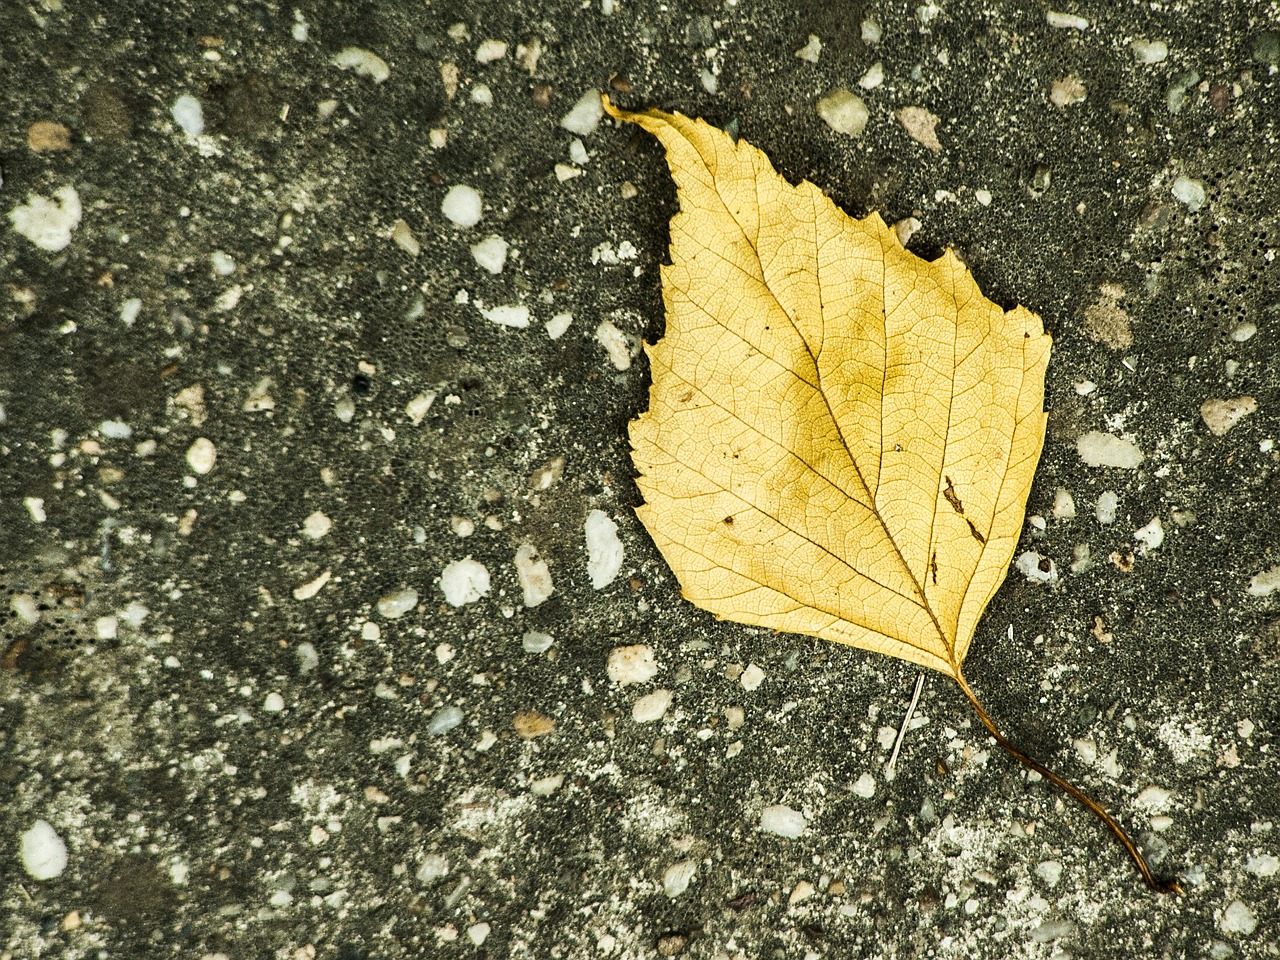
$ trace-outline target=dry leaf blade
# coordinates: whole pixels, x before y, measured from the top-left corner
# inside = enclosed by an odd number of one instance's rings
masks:
[[[1006,312],[983,297],[969,273],[951,251],[930,264],[904,249],[877,214],[860,221],[848,217],[812,184],[789,185],[760,151],[697,120],[655,112],[631,114],[612,112],[651,131],[666,147],[682,208],[671,223],[671,262],[662,269],[668,331],[649,351],[653,376],[649,410],[631,425],[631,438],[645,504],[638,512],[692,601],[723,617],[785,631],[805,633],[895,656],[956,676],[980,616],[1008,569],[1044,435],[1043,380],[1050,344],[1037,316],[1021,307]]]

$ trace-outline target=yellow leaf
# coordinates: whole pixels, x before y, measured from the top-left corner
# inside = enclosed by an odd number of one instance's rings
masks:
[[[680,211],[671,221],[671,263],[661,270],[667,322],[664,338],[646,347],[652,374],[649,409],[629,426],[643,504],[636,512],[678,577],[685,597],[722,618],[826,639],[903,659],[954,678],[993,737],[1014,757],[1078,799],[1115,833],[1152,889],[1178,892],[1178,881],[1157,879],[1134,843],[1097,802],[1009,742],[995,726],[963,676],[962,665],[981,615],[1008,571],[1045,434],[1044,383],[1051,343],[1038,316],[1021,306],[1006,311],[985,298],[953,251],[929,263],[906,250],[878,214],[853,220],[807,181],[793,187],[775,172],[764,153],[704,123],[674,113],[620,111],[604,97],[604,109],[616,119],[636,124],[660,139],[677,186]]]
[[[1038,316],[1021,306],[1007,312],[984,297],[952,251],[930,263],[905,250],[877,213],[858,221],[842,212],[810,182],[790,186],[759,150],[695,119],[655,112],[631,113],[607,106],[613,117],[640,125],[664,143],[681,207],[671,223],[671,264],[662,268],[667,334],[648,350],[653,377],[649,408],[629,429],[644,503],[637,511],[691,601],[723,618],[823,638],[900,658],[961,679],[961,666],[981,614],[1006,574],[1023,522],[1025,505],[1045,435],[1044,380],[1051,344]]]

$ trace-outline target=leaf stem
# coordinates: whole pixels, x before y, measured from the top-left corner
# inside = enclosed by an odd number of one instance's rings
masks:
[[[1163,880],[1157,878],[1135,844],[1104,808],[1074,785],[1016,747],[998,730],[958,669],[954,676],[962,691],[973,706],[984,726],[1004,750],[1026,767],[1035,771],[1069,794],[1101,819],[1124,847],[1136,865],[1148,887],[1158,892],[1181,894],[1183,890],[1179,882],[1173,879]]]

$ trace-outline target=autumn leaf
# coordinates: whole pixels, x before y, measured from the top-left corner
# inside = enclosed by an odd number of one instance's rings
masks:
[[[981,615],[1008,572],[1045,435],[1044,383],[1051,342],[1038,316],[1020,305],[1007,312],[983,296],[970,273],[951,250],[931,263],[906,250],[878,214],[851,219],[810,183],[788,184],[754,146],[679,114],[621,111],[604,99],[613,118],[636,124],[662,141],[681,207],[671,222],[671,263],[661,269],[667,320],[664,338],[646,348],[653,376],[648,410],[629,426],[643,504],[636,512],[676,574],[686,598],[720,617],[786,632],[806,634],[896,657],[943,673],[958,682],[991,733],[1016,756],[1085,802],[1117,833],[1150,882],[1156,883],[1129,838],[1092,800],[1008,743],[987,717],[961,670]]]

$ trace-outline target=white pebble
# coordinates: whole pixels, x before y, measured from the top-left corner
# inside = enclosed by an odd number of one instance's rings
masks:
[[[832,91],[818,101],[817,110],[819,117],[825,121],[832,130],[853,137],[859,137],[866,127],[869,117],[869,111],[862,99],[843,87]]]
[[[127,326],[132,326],[136,321],[141,312],[142,302],[141,298],[134,297],[126,299],[122,304],[119,314],[120,321]]]
[[[1051,583],[1059,580],[1056,565],[1052,559],[1046,558],[1034,551],[1026,551],[1018,557],[1015,566],[1029,581],[1040,583]]]
[[[557,340],[567,331],[572,322],[573,318],[572,314],[568,313],[561,313],[552,317],[545,325],[546,332],[551,340]]]
[[[594,88],[589,88],[560,120],[560,127],[579,136],[588,136],[596,130],[603,116],[603,105],[599,92]]]
[[[563,774],[557,774],[533,780],[530,785],[530,793],[536,796],[550,796],[563,785],[564,778]]]
[[[413,257],[417,257],[421,251],[421,245],[408,223],[402,219],[397,219],[393,225],[391,233],[391,239],[398,247]]]
[[[629,345],[626,335],[610,321],[606,320],[600,323],[595,332],[596,339],[603,347],[612,365],[619,371],[625,371],[631,367],[631,359]]]
[[[1248,857],[1245,863],[1245,870],[1259,877],[1270,877],[1280,873],[1280,859],[1270,854],[1261,854]]]
[[[540,654],[549,650],[554,643],[554,639],[548,634],[536,631],[527,631],[522,638],[522,647],[525,652],[533,654]]]
[[[425,857],[415,876],[418,881],[424,883],[431,883],[448,875],[450,871],[450,864],[447,858],[440,854],[430,854]]]
[[[426,731],[429,736],[436,736],[447,732],[459,726],[463,719],[463,711],[455,705],[448,705],[437,711],[428,722]]]
[[[377,601],[376,608],[378,614],[386,619],[398,619],[413,610],[419,602],[418,592],[413,587],[406,587],[386,594]]]
[[[974,190],[974,198],[981,206],[985,207],[990,206],[993,198],[989,190],[983,188],[979,188]]]
[[[588,514],[584,526],[585,539],[588,555],[587,568],[593,587],[598,590],[610,585],[620,572],[624,556],[624,548],[618,536],[618,525],[603,511],[595,509]]]
[[[882,36],[882,29],[878,22],[872,18],[865,18],[860,25],[860,35],[862,40],[866,43],[874,45],[878,43]]]
[[[485,106],[491,106],[494,101],[493,93],[488,85],[483,83],[476,83],[471,88],[469,92],[469,99],[474,103]]]
[[[309,642],[303,642],[296,648],[295,652],[298,662],[299,673],[304,676],[314,671],[319,666],[319,657],[316,648]]]
[[[277,692],[273,692],[268,694],[264,700],[262,709],[266,712],[271,713],[281,713],[285,708],[285,703],[282,695]]]
[[[638,684],[647,682],[657,674],[658,668],[653,648],[645,644],[639,644],[613,648],[608,655],[606,666],[607,675],[611,681],[620,685]]]
[[[656,721],[662,718],[670,707],[673,699],[673,691],[660,688],[638,699],[633,706],[632,711],[633,720],[638,723],[648,723]]]
[[[467,929],[467,936],[475,946],[482,946],[491,932],[491,925],[487,922],[479,922],[471,925]]]
[[[1108,490],[1103,492],[1099,497],[1095,510],[1095,517],[1100,524],[1111,524],[1116,518],[1118,507],[1118,495],[1113,491]]]
[[[872,90],[878,87],[883,83],[885,75],[882,62],[878,61],[870,66],[859,81],[859,87],[867,91]]]
[[[447,602],[455,608],[477,601],[490,591],[490,578],[487,569],[479,562],[469,558],[448,563],[440,575],[440,586]]]
[[[1250,596],[1257,597],[1266,597],[1280,589],[1280,566],[1276,566],[1254,575],[1251,579],[1247,591]]]
[[[183,94],[176,98],[171,107],[171,117],[189,137],[199,137],[204,131],[204,121],[202,104],[197,98],[189,94]]]
[[[474,260],[482,268],[494,275],[502,273],[509,249],[508,244],[501,236],[491,235],[471,246],[470,250]]]
[[[186,453],[186,460],[193,472],[202,475],[208,474],[214,467],[217,455],[215,446],[210,440],[204,437],[200,437],[193,442]]]
[[[752,663],[743,671],[739,679],[741,686],[748,692],[753,692],[760,687],[765,678],[765,673],[760,667]]]
[[[507,305],[490,308],[476,305],[480,312],[486,319],[498,325],[521,329],[527,328],[530,321],[530,311],[525,305]]]
[[[415,426],[421,423],[438,397],[435,391],[425,391],[418,394],[406,404],[405,411],[410,420]]]
[[[313,540],[321,539],[329,533],[332,527],[332,521],[322,511],[315,511],[306,518],[303,525],[303,534]]]
[[[475,525],[473,521],[464,517],[455,516],[451,518],[450,523],[451,530],[458,538],[465,538],[471,536],[475,531]]]
[[[314,598],[332,577],[331,570],[326,570],[315,578],[294,588],[291,595],[297,600],[302,601]]]
[[[24,868],[30,876],[37,880],[48,880],[59,876],[66,868],[68,861],[68,855],[65,843],[50,824],[43,819],[39,819],[20,837],[20,857]]]
[[[851,792],[857,796],[867,799],[873,797],[876,790],[876,782],[874,777],[869,773],[864,772],[851,787]]]
[[[1169,51],[1166,42],[1158,40],[1136,39],[1129,45],[1139,63],[1151,65],[1160,63],[1167,59]]]
[[[1201,418],[1214,436],[1223,436],[1244,418],[1256,412],[1258,408],[1257,400],[1251,396],[1241,396],[1230,398],[1212,398],[1203,402],[1200,408]]]
[[[795,56],[804,61],[811,63],[818,63],[822,49],[822,44],[819,37],[813,34],[809,34],[807,42],[805,46],[795,51]]]
[[[798,838],[806,830],[806,820],[802,813],[782,804],[776,804],[764,808],[761,815],[760,828],[764,832],[790,839]]]
[[[456,225],[468,228],[473,226],[481,220],[483,213],[483,202],[481,193],[470,186],[460,184],[452,187],[446,192],[441,204],[441,211],[446,218]]]
[[[923,224],[918,218],[912,217],[906,217],[892,224],[892,228],[900,246],[905,248],[909,242],[912,236],[922,228]]]
[[[532,544],[524,543],[516,550],[514,562],[521,587],[525,606],[529,608],[535,607],[546,601],[554,593],[554,586],[547,562]]]
[[[331,62],[342,70],[353,70],[359,75],[367,77],[380,84],[389,78],[390,69],[387,63],[380,57],[368,50],[356,47],[347,47],[332,57]]]
[[[686,859],[671,865],[664,871],[663,882],[664,893],[670,898],[674,899],[686,892],[697,870],[697,861]]]
[[[1194,212],[1202,207],[1206,199],[1206,189],[1203,182],[1184,176],[1179,176],[1173,182],[1170,189],[1171,194],[1180,202],[1186,206],[1190,212]]]
[[[1134,469],[1143,461],[1144,455],[1137,445],[1120,437],[1096,431],[1090,431],[1079,438],[1077,442],[1077,451],[1082,460],[1091,467],[1112,467],[1124,469]]]
[[[1168,810],[1172,797],[1171,792],[1167,789],[1155,785],[1144,788],[1136,797],[1133,802],[1135,806],[1141,807],[1152,813],[1159,813]]]
[[[1054,518],[1064,520],[1076,518],[1076,507],[1074,498],[1066,488],[1060,487],[1056,489],[1052,513],[1053,511]]]
[[[569,148],[569,157],[572,162],[581,166],[586,165],[589,161],[589,154],[582,140],[578,138],[574,138],[570,143]]]
[[[1084,30],[1088,28],[1089,22],[1086,18],[1078,15],[1051,11],[1047,11],[1046,16],[1046,22],[1051,28],[1060,29],[1067,29]]]
[[[1248,936],[1253,934],[1257,926],[1257,918],[1253,911],[1240,900],[1233,900],[1224,910],[1219,926],[1223,932]]]
[[[15,207],[8,215],[15,231],[39,248],[49,252],[61,251],[70,244],[72,233],[80,224],[83,210],[77,191],[72,186],[64,186],[55,190],[51,199],[28,193],[26,204]]]
[[[1031,940],[1036,943],[1050,943],[1054,941],[1071,937],[1075,931],[1075,926],[1071,921],[1063,919],[1047,919],[1030,931]],[[980,905],[978,901],[974,899],[966,900],[965,909],[966,913],[972,914],[976,912]]]
[[[1078,738],[1072,741],[1072,745],[1081,761],[1087,766],[1093,766],[1097,760],[1097,746],[1095,741],[1090,738]]]
[[[815,895],[816,889],[812,883],[806,880],[801,880],[795,884],[788,898],[788,905],[794,905],[810,899]]]
[[[1060,881],[1062,873],[1062,867],[1061,863],[1055,860],[1048,860],[1038,863],[1035,869],[1035,873],[1050,887],[1056,887]]]
[[[503,41],[492,39],[486,39],[480,43],[476,51],[475,59],[478,64],[485,65],[504,58],[508,50],[508,44]]]
[[[1256,324],[1250,321],[1242,321],[1233,327],[1229,335],[1231,340],[1235,342],[1246,342],[1254,337],[1258,331]]]
[[[1139,554],[1149,553],[1159,548],[1162,544],[1165,536],[1165,532],[1160,517],[1154,517],[1144,526],[1134,531],[1134,537],[1139,545]]]

